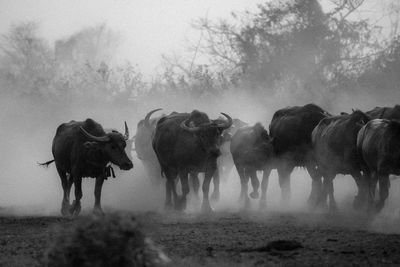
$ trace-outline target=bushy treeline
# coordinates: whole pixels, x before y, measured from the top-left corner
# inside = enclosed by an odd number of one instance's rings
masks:
[[[175,60],[165,57],[163,61],[163,72],[148,79],[144,78],[137,66],[128,62],[117,66],[111,63],[120,42],[119,36],[104,25],[84,29],[51,45],[38,35],[38,24],[26,23],[15,25],[1,38],[0,82],[1,94],[51,105],[67,105],[73,103],[129,106],[133,109],[140,109],[144,102],[148,105],[161,98],[164,103],[173,103],[181,99],[212,101],[229,92],[248,92],[260,98],[279,97],[303,103],[313,101],[328,108],[343,95],[380,97],[381,102],[399,96],[400,78],[400,44],[398,35],[384,40],[375,26],[367,20],[349,20],[350,16],[363,1],[332,1],[335,5],[325,12],[317,0],[271,1],[261,5],[253,12],[233,13],[231,20],[211,21],[204,19],[197,20],[193,26],[202,32],[200,41],[192,47],[194,56],[181,60]],[[196,64],[196,57],[209,58],[208,64]]]

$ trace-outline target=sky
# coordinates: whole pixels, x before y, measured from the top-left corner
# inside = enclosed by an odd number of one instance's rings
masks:
[[[105,22],[108,27],[120,33],[123,43],[121,47],[123,53],[130,61],[139,65],[140,69],[146,73],[152,72],[161,60],[161,54],[182,50],[189,37],[199,33],[191,29],[191,22],[195,19],[206,16],[211,19],[229,17],[231,11],[242,11],[246,9],[254,9],[257,3],[264,2],[259,0],[151,0],[87,0],[83,1],[77,0],[0,0],[0,34],[7,32],[12,24],[27,21],[35,21],[39,23],[41,36],[45,37],[52,44],[55,40],[67,37],[85,27],[98,25]]]
[[[94,26],[104,23],[113,30],[118,32],[122,39],[118,61],[122,58],[127,59],[132,63],[137,65],[144,74],[150,74],[155,72],[161,61],[161,54],[181,53],[187,45],[188,40],[197,40],[200,33],[191,27],[193,20],[206,16],[210,19],[215,20],[221,18],[229,19],[232,11],[255,10],[258,3],[266,2],[261,0],[131,0],[0,0],[0,34],[6,33],[12,24],[16,24],[20,22],[34,21],[39,23],[40,29],[39,34],[48,40],[52,46],[55,40],[65,38],[86,27]],[[381,0],[365,0],[366,9],[357,16],[374,16],[379,10],[378,4]],[[330,1],[322,0],[323,7]]]

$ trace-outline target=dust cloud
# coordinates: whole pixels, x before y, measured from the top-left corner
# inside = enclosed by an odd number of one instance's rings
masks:
[[[2,169],[0,176],[0,212],[22,215],[59,215],[63,193],[60,180],[53,163],[47,169],[38,166],[37,162],[44,162],[52,159],[51,146],[56,129],[60,124],[72,120],[81,121],[91,117],[105,128],[112,128],[123,132],[124,120],[128,124],[131,136],[135,135],[137,122],[145,117],[148,111],[157,108],[164,109],[158,113],[189,112],[196,109],[206,112],[212,118],[216,118],[223,112],[247,122],[252,125],[257,122],[261,122],[267,130],[274,111],[284,107],[312,103],[319,105],[332,114],[337,114],[342,111],[349,112],[354,108],[369,110],[376,106],[393,106],[398,97],[376,93],[368,94],[358,91],[329,92],[331,101],[327,103],[321,96],[325,91],[300,97],[289,90],[269,95],[264,93],[260,95],[247,88],[241,87],[225,91],[214,97],[199,98],[195,96],[160,94],[148,97],[141,101],[124,102],[106,105],[95,97],[75,103],[66,98],[64,102],[43,100],[26,97],[16,98],[3,93],[0,102],[1,109],[0,118],[1,127],[0,136],[1,151],[0,158]],[[106,213],[110,210],[143,211],[162,211],[165,197],[164,180],[157,189],[151,186],[141,162],[132,150],[134,168],[129,171],[116,170],[116,178],[109,178],[104,184],[102,192],[102,205]],[[309,211],[306,204],[311,188],[311,179],[304,169],[296,168],[291,177],[292,198],[289,207],[281,207],[281,194],[276,171],[272,171],[269,181],[267,196],[267,211]],[[394,179],[385,209],[373,222],[371,226],[374,231],[400,232],[400,227],[395,227],[400,219],[398,206],[400,194],[400,182]],[[240,189],[240,180],[234,168],[228,178],[221,181],[221,201],[211,204],[216,211],[241,211],[241,205],[238,201]],[[334,181],[335,196],[340,210],[351,211],[351,205],[357,190],[353,177],[338,175]],[[94,179],[86,178],[82,182],[83,193],[82,204],[83,212],[90,212],[94,202]],[[187,212],[197,213],[200,209],[200,203],[192,196]],[[255,211],[258,207],[258,200],[251,200],[251,209]],[[74,199],[73,189],[70,200]],[[296,63],[301,67],[301,61]],[[274,90],[264,90],[269,93]],[[259,172],[258,177],[263,177]]]
[[[173,103],[166,103],[161,99],[152,99],[151,104],[143,103],[140,108],[115,106],[110,108],[90,103],[77,105],[71,104],[66,107],[53,107],[8,99],[2,99],[3,112],[1,118],[3,147],[0,159],[4,167],[1,175],[0,202],[5,211],[11,211],[25,215],[29,214],[58,215],[63,194],[59,177],[53,164],[46,168],[37,166],[37,162],[42,162],[52,159],[51,148],[52,139],[59,124],[72,120],[83,120],[90,117],[102,124],[104,128],[115,128],[123,133],[123,122],[127,121],[132,137],[135,133],[137,123],[151,109],[161,107],[164,113],[175,111],[186,112],[197,109],[207,112],[211,118],[216,118],[221,111],[251,123],[262,122],[267,129],[274,110],[292,104],[295,100],[269,99],[264,101],[242,92],[224,96],[212,103],[183,98]],[[163,211],[165,193],[163,180],[159,188],[153,188],[148,180],[141,162],[132,150],[134,168],[129,171],[121,171],[115,166],[117,178],[109,178],[104,184],[102,194],[102,204],[105,210],[152,211]],[[240,182],[237,172],[234,168],[227,179],[221,180],[221,201],[211,204],[216,211],[237,211],[242,208],[239,202]],[[291,182],[292,192],[291,204],[285,210],[307,210],[306,202],[311,186],[311,180],[305,169],[297,168],[292,174]],[[356,187],[353,179],[349,176],[339,176],[334,180],[335,192],[340,209],[351,206],[351,202],[356,193]],[[270,176],[267,194],[267,202],[268,210],[282,210],[280,203],[280,189],[275,169]],[[83,190],[82,207],[84,212],[90,212],[94,202],[94,179],[85,178],[82,184]],[[201,204],[192,197],[187,212],[198,212]],[[258,200],[251,200],[251,209],[258,210]],[[74,199],[73,189],[70,200]],[[210,193],[214,189],[211,185]],[[260,180],[262,174],[258,173]],[[265,103],[275,103],[270,105]]]

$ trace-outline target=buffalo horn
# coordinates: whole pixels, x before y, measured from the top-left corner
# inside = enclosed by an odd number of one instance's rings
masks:
[[[129,131],[126,121],[124,122],[125,130],[124,139],[127,140],[129,140]]]
[[[108,142],[110,140],[109,136],[105,135],[100,137],[92,135],[85,130],[82,126],[80,126],[80,130],[89,138],[94,141],[101,142]]]
[[[218,124],[218,126],[217,127],[222,129],[224,129],[222,130],[227,129],[232,126],[233,122],[232,118],[228,115],[229,114],[223,113],[221,111],[221,114],[227,118],[227,122],[225,122]]]
[[[146,128],[150,129],[151,127],[149,120],[151,115],[155,112],[163,109],[159,108],[157,109],[155,109],[151,111],[146,115],[144,120],[144,124]]]

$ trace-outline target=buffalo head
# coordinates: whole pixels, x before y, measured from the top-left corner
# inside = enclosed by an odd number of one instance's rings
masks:
[[[227,118],[227,121],[215,120],[209,120],[208,117],[200,117],[206,115],[203,113],[197,115],[198,111],[191,112],[191,117],[183,121],[180,125],[181,128],[196,135],[200,139],[203,149],[212,154],[220,155],[219,146],[220,141],[222,132],[232,126],[232,119],[228,114],[220,113]]]
[[[86,131],[82,126],[80,129],[85,136],[90,140],[85,143],[85,147],[99,153],[112,163],[118,166],[123,170],[128,170],[133,168],[133,164],[125,152],[126,142],[129,138],[129,131],[127,126],[125,122],[125,134],[123,135],[117,131],[113,131],[106,134],[102,136],[95,136]]]

